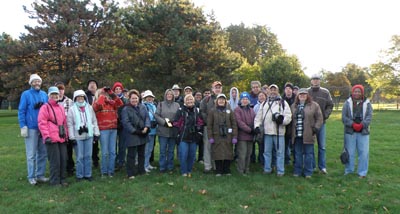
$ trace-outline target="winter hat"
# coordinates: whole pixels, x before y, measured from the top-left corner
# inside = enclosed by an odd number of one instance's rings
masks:
[[[311,79],[319,79],[320,81],[321,77],[317,72],[315,75],[314,73],[311,77]]]
[[[29,82],[30,86],[34,80],[38,80],[42,81],[41,77],[37,74],[31,74],[30,77]]]
[[[294,87],[293,84],[289,82],[288,82],[284,85],[284,89],[286,89],[286,87],[290,87],[293,91]]]
[[[362,96],[364,96],[364,87],[362,85],[358,84],[356,86],[355,84],[352,88],[352,93],[354,93],[355,89],[358,88],[362,91],[361,92]]]
[[[306,88],[301,88],[300,90],[299,88],[298,94],[308,94],[308,89]]]
[[[244,98],[246,98],[250,100],[250,94],[247,92],[242,92],[240,95],[240,101]]]
[[[221,98],[221,97],[225,99],[227,99],[225,94],[220,93],[222,94],[217,95],[217,99]]]
[[[74,92],[73,97],[73,101],[75,102],[77,97],[80,96],[84,96],[86,102],[88,100],[86,95],[84,91],[82,90],[78,90]]]
[[[279,88],[276,84],[272,84],[269,86],[269,90],[270,89],[274,87],[278,90],[279,90]]]
[[[51,86],[50,88],[49,86],[48,92],[48,96],[49,96],[54,93],[59,94],[59,89],[57,87],[53,86]]]
[[[146,90],[143,94],[143,96],[141,97],[145,98],[150,96],[151,97],[155,98],[155,97],[152,92],[151,90]]]
[[[120,87],[122,91],[124,88],[121,82],[115,82],[112,88],[112,91],[115,91],[115,88]]]
[[[97,88],[98,88],[98,84],[96,80],[92,79],[89,79],[87,83],[87,85],[88,87],[90,83],[93,82],[95,83]]]

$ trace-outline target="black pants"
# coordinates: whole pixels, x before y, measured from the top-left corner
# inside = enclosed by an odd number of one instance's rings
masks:
[[[51,144],[46,144],[46,146],[50,167],[50,182],[48,182],[52,185],[55,185],[64,183],[66,178],[66,172],[67,152],[67,148],[66,143],[49,143]]]
[[[203,161],[204,159],[203,160],[204,152],[204,144],[202,140],[201,139],[198,143],[198,148],[199,146],[198,151],[198,159],[196,160],[200,161]]]
[[[73,149],[74,145],[69,141],[66,146],[67,146],[67,164],[66,169],[68,174],[73,174],[74,170],[74,167],[75,163],[74,165],[73,154]]]
[[[93,146],[92,155],[92,159],[93,165],[94,167],[98,167],[99,165],[99,155],[98,157],[99,151],[99,145],[98,140],[96,141],[94,141]]]
[[[141,174],[145,174],[144,162],[145,158],[145,144],[142,145],[130,147],[127,148],[128,151],[127,156],[127,173],[128,177],[133,176],[135,176]],[[138,165],[135,165],[136,158],[138,158]]]
[[[215,160],[216,169],[216,173],[219,174],[229,174],[231,173],[230,166],[231,160]]]

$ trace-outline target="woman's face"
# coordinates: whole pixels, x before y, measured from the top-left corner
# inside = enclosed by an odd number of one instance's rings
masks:
[[[217,99],[217,105],[220,106],[225,106],[226,101],[225,98],[220,97],[220,98]]]
[[[266,95],[263,93],[259,93],[258,98],[258,99],[260,103],[265,101],[266,99]]]
[[[241,105],[243,106],[247,106],[249,103],[249,99],[246,97],[245,97],[241,99]]]
[[[139,97],[135,94],[131,94],[130,99],[129,100],[131,105],[136,106],[138,105],[139,101]]]
[[[77,98],[76,96],[76,101],[80,103],[84,102],[85,99],[84,96],[78,96]]]
[[[170,101],[174,99],[174,97],[173,93],[169,91],[170,92],[167,92],[166,98],[169,102]]]
[[[185,100],[185,104],[187,107],[191,107],[194,106],[194,97],[190,96],[191,97],[187,97]]]
[[[121,94],[122,92],[122,88],[120,87],[116,87],[114,91],[116,94]]]
[[[195,99],[198,101],[201,101],[202,100],[202,96],[201,92],[197,92],[195,95]]]
[[[356,88],[353,92],[352,97],[355,99],[361,99],[362,95],[361,89],[360,88]]]
[[[307,100],[307,96],[309,96],[305,93],[302,93],[297,96],[299,96],[299,100],[303,102],[305,102]]]
[[[237,96],[237,91],[238,90],[234,89],[232,91],[232,97],[235,99]]]
[[[59,99],[59,94],[57,93],[51,93],[49,98],[53,100],[58,101]]]
[[[150,96],[148,96],[145,98],[146,102],[151,103],[155,102],[154,101],[154,98]]]

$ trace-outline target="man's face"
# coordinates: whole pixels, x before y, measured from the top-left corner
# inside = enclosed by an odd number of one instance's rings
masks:
[[[197,92],[195,95],[195,100],[200,101],[201,101],[202,97],[202,96],[201,92]]]
[[[97,86],[95,82],[91,81],[88,85],[88,90],[92,92],[93,93],[97,90]]]
[[[180,90],[178,89],[173,89],[174,96],[177,97],[180,95]]]
[[[320,79],[311,79],[311,86],[315,87],[319,87],[320,85]]]
[[[204,91],[203,96],[206,97],[211,95],[211,91]]]
[[[216,95],[220,94],[221,92],[222,94],[222,86],[220,85],[215,85],[212,90],[214,91],[212,92]]]
[[[285,89],[285,93],[286,97],[291,97],[293,95],[293,91],[290,87],[286,87]]]
[[[271,87],[270,90],[270,96],[275,97],[277,96],[279,92],[277,88],[273,87]]]
[[[31,82],[31,86],[36,90],[40,90],[42,82],[43,81],[36,79],[38,80],[34,80]]]
[[[62,99],[64,97],[65,89],[59,89],[59,98]]]
[[[185,95],[192,94],[192,90],[188,89],[187,89],[184,91]]]
[[[259,93],[261,89],[259,85],[257,84],[252,84],[251,87],[251,89],[254,94],[258,94]]]

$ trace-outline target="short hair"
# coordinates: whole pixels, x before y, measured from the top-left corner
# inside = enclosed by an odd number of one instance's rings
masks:
[[[261,82],[257,80],[253,81],[252,80],[250,86],[252,86],[253,84],[257,84],[260,88],[261,86]]]

